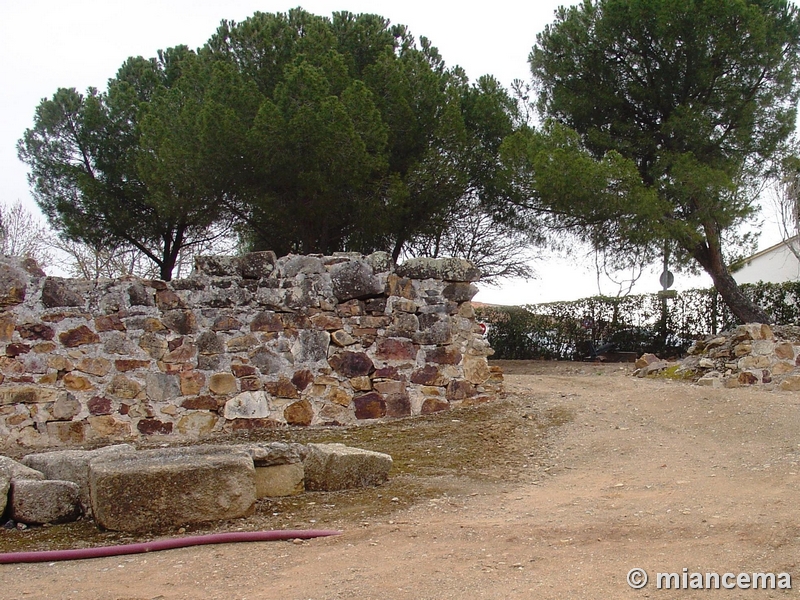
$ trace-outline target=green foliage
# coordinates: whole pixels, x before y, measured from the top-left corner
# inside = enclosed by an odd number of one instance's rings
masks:
[[[257,13],[241,23],[224,21],[202,52],[214,60],[230,64],[257,86],[264,99],[248,136],[253,169],[244,175],[249,181],[249,195],[234,206],[253,247],[288,251],[314,252],[390,250],[396,259],[414,237],[437,235],[450,225],[455,204],[469,193],[483,198],[501,194],[497,154],[503,138],[513,131],[515,104],[495,80],[487,76],[471,86],[460,68],[448,69],[430,41],[421,37],[419,45],[403,26],[390,26],[383,17],[337,12],[329,19],[295,9],[285,14]]]
[[[761,320],[764,316],[739,290],[725,267],[724,248],[737,245],[736,228],[754,214],[757,184],[793,129],[798,95],[797,77],[800,66],[800,21],[797,8],[784,0],[588,0],[578,5],[557,10],[556,21],[539,34],[529,60],[540,95],[537,103],[542,114],[559,123],[509,144],[507,151],[514,175],[533,204],[551,213],[553,223],[581,234],[597,248],[613,252],[621,262],[632,256],[646,261],[668,247],[674,261],[684,265],[698,264],[707,271],[732,310],[743,320]]]
[[[232,223],[251,249],[271,249],[279,253],[391,250],[395,260],[415,239],[442,236],[455,223],[466,197],[480,206],[505,192],[497,157],[502,140],[513,131],[516,105],[496,80],[486,76],[471,85],[460,68],[447,69],[436,49],[424,37],[417,43],[403,26],[391,26],[383,17],[339,12],[326,19],[297,8],[285,14],[258,13],[240,23],[225,20],[204,47],[195,52],[181,46],[158,53],[157,59],[129,58],[104,92],[61,89],[38,107],[34,125],[19,143],[19,157],[30,166],[35,197],[53,226],[68,240],[84,242],[97,249],[138,249],[158,265],[162,279],[169,279],[182,248],[202,244]]]
[[[91,88],[85,96],[72,89],[61,89],[38,106],[33,126],[18,144],[19,157],[29,165],[34,196],[53,226],[70,240],[81,241],[95,248],[116,249],[137,248],[158,265],[162,279],[169,280],[181,248],[207,242],[211,229],[223,219],[225,202],[238,192],[229,174],[236,156],[243,153],[244,122],[253,117],[259,102],[257,91],[230,69],[204,61],[184,46],[159,53],[158,59],[131,58],[122,66],[104,94]]]
[[[587,358],[590,341],[596,349],[609,340],[614,342],[616,350],[638,353],[653,352],[663,357],[684,353],[691,341],[732,328],[740,323],[715,288],[690,290],[679,293],[676,298],[667,300],[667,317],[665,322],[662,310],[662,302],[657,294],[634,295],[623,297],[595,297],[568,302],[558,302],[520,307],[485,306],[477,309],[478,317],[489,325],[488,339],[495,351],[494,359],[552,359],[565,360]],[[800,280],[779,284],[763,283],[742,285],[742,289],[749,299],[762,308],[775,324],[800,324]]]

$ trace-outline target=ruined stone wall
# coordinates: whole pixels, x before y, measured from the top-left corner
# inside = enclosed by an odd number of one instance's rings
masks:
[[[198,257],[191,277],[171,282],[130,278],[95,282],[45,276],[35,265],[0,256],[0,440],[7,449],[129,440],[160,434],[189,440],[213,433],[291,425],[348,424],[373,419],[404,417],[448,409],[455,404],[487,401],[497,389],[485,357],[492,352],[475,322],[471,301],[479,273],[467,262],[454,259],[413,259],[394,269],[386,254],[276,257],[271,251],[236,257]]]

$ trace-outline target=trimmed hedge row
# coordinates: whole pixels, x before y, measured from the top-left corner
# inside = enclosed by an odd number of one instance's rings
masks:
[[[663,309],[664,302],[656,293],[612,298],[600,296],[573,301],[521,306],[484,306],[477,309],[478,317],[488,325],[488,338],[498,359],[542,359],[573,360],[587,357],[606,342],[613,342],[615,350],[642,353],[651,351],[663,357],[683,354],[693,340],[728,329],[739,324],[715,288],[688,290],[666,300],[666,315]],[[800,322],[800,280],[781,284],[759,283],[740,286],[745,294],[759,304],[777,324],[790,324]]]

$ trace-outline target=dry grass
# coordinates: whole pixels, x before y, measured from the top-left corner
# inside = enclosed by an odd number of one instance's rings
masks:
[[[292,497],[260,500],[257,504],[255,513],[247,518],[211,524],[187,526],[185,532],[196,534],[217,531],[311,528],[352,528],[371,521],[388,519],[398,510],[437,497],[480,493],[508,481],[519,481],[536,477],[539,470],[545,468],[547,460],[546,438],[550,430],[571,420],[573,416],[564,410],[537,411],[535,397],[511,397],[477,406],[460,408],[427,416],[344,428],[281,429],[213,439],[212,443],[255,441],[278,441],[308,443],[340,442],[351,446],[387,453],[393,457],[394,465],[389,482],[379,487],[337,492],[315,492]],[[158,535],[176,535],[175,530],[142,536],[98,531],[90,520],[47,527],[33,527],[23,531],[0,529],[0,552],[61,549],[127,543],[152,539]]]

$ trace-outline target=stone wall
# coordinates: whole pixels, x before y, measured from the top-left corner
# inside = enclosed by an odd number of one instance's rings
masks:
[[[54,446],[129,440],[162,435],[191,440],[212,433],[284,426],[335,425],[424,414],[490,399],[497,388],[485,358],[492,352],[476,324],[471,303],[479,273],[467,262],[455,259],[413,259],[393,269],[387,254],[277,257],[269,251],[237,257],[198,257],[191,277],[170,282],[129,278],[96,282],[45,276],[34,263],[0,257],[0,439],[5,448]]]

